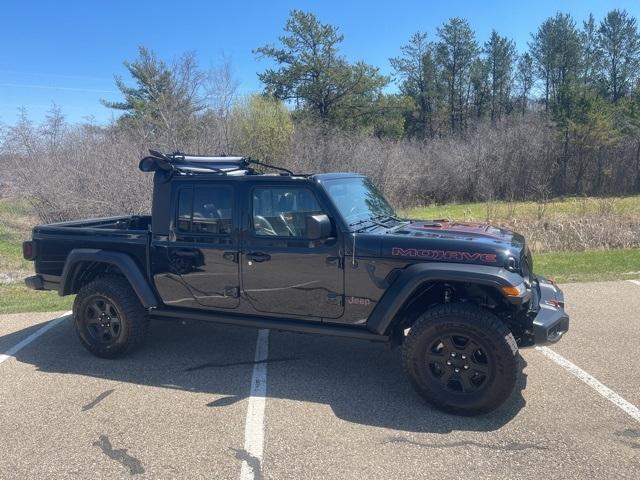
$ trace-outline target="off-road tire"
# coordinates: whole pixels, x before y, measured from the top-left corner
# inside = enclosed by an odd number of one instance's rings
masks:
[[[81,343],[90,353],[103,358],[116,358],[132,351],[142,343],[148,331],[149,325],[149,317],[148,313],[141,303],[127,280],[121,276],[113,275],[104,275],[97,278],[82,287],[76,297],[73,307],[74,326]],[[94,310],[95,301],[99,305],[106,302],[112,306],[107,308],[112,312],[116,311],[113,317],[117,319],[120,325],[117,333],[111,341],[105,341],[103,337],[96,340]]]
[[[447,304],[434,307],[426,311],[415,321],[403,343],[402,355],[403,367],[416,391],[429,403],[441,410],[460,415],[472,416],[490,412],[505,402],[512,392],[521,374],[520,359],[516,342],[512,334],[503,322],[493,314],[477,306],[468,304]],[[438,338],[453,339],[453,353],[459,347],[455,344],[462,336],[472,340],[482,353],[478,358],[487,360],[487,376],[474,372],[472,381],[482,380],[479,388],[470,383],[467,375],[464,386],[460,380],[460,392],[451,389],[456,386],[460,373],[455,374],[447,369],[459,366],[458,371],[473,372],[474,365],[460,359],[461,353],[451,359],[462,363],[454,363],[453,367],[447,366],[449,354],[440,361],[429,362],[434,358],[441,355],[444,348]],[[453,380],[442,380],[442,374],[436,375],[442,371],[451,375]],[[464,391],[465,385],[469,385],[469,391]],[[477,368],[485,368],[479,362]],[[461,336],[454,336],[457,331]]]

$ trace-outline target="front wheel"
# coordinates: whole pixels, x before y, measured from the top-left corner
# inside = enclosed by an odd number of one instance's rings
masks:
[[[74,326],[80,340],[84,347],[96,356],[107,358],[114,358],[122,355],[138,346],[143,340],[147,332],[149,324],[149,317],[147,312],[141,304],[137,296],[125,278],[113,275],[105,275],[96,279],[82,287],[77,295],[73,306]]]
[[[475,305],[463,304],[445,304],[428,310],[416,320],[403,344],[403,366],[413,386],[424,399],[441,410],[461,415],[476,415],[492,411],[503,403],[511,395],[520,374],[519,354],[515,340],[503,322],[491,313]]]

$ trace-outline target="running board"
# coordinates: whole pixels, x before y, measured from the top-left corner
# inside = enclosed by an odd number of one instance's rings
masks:
[[[193,320],[255,328],[264,328],[273,330],[325,335],[365,340],[384,343],[391,341],[389,336],[376,334],[361,327],[356,327],[349,325],[334,325],[325,323],[309,321],[300,321],[274,318],[251,316],[242,316],[184,311],[151,309],[149,311],[151,318],[166,318],[180,320]]]

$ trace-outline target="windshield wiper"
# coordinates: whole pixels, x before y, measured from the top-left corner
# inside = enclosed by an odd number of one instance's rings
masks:
[[[380,221],[384,221],[393,220],[397,222],[403,222],[405,221],[393,215],[385,214],[381,214],[371,218],[374,220]],[[382,220],[385,219],[387,220]]]
[[[362,224],[363,223],[370,221],[370,219],[363,219],[358,221],[350,223],[348,226],[350,227]]]

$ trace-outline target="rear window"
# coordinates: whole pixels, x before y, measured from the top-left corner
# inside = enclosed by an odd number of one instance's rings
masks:
[[[220,185],[211,185],[182,188],[178,196],[177,219],[177,228],[179,232],[185,232],[207,234],[230,234],[232,229],[233,207],[233,187]]]

